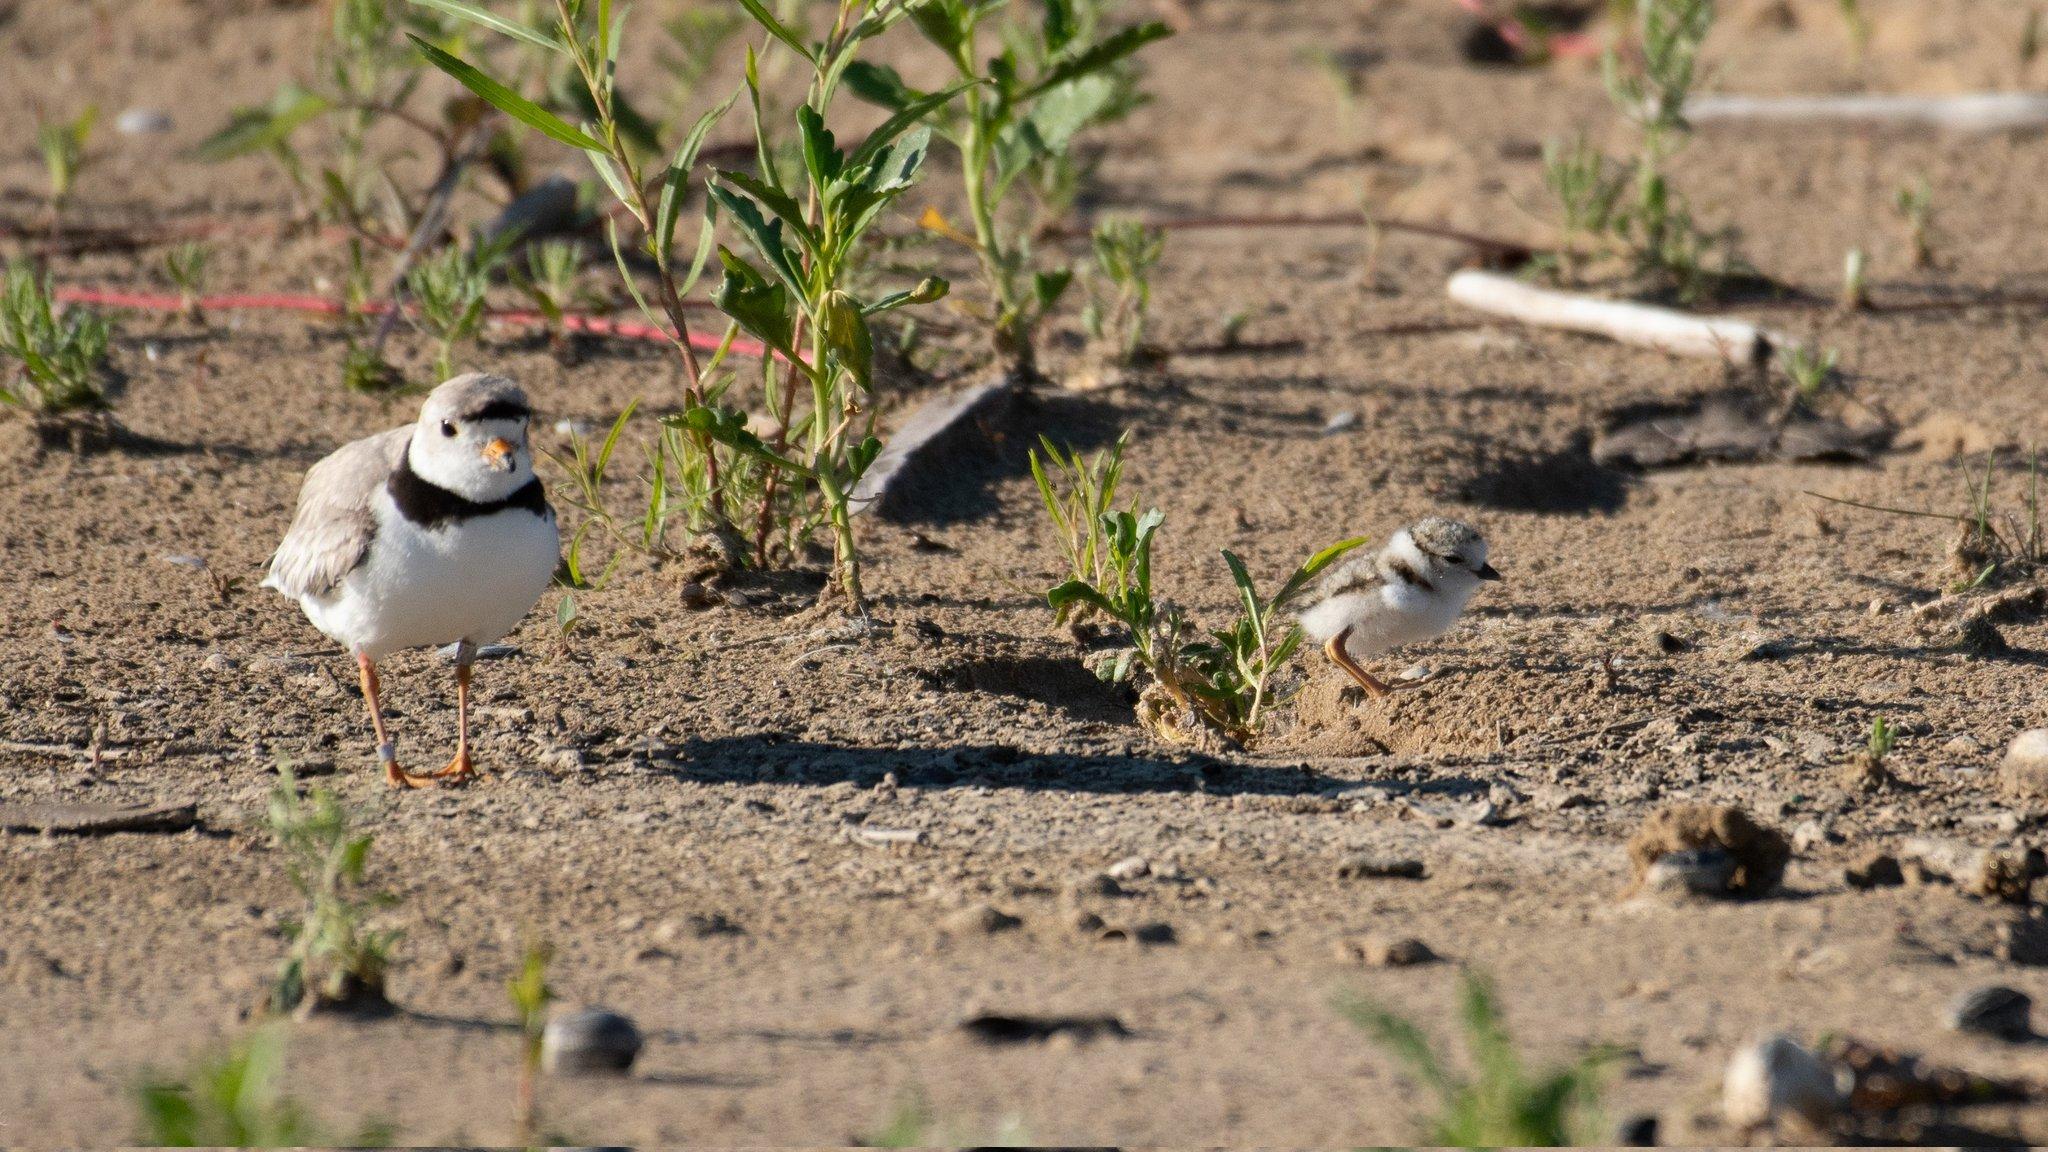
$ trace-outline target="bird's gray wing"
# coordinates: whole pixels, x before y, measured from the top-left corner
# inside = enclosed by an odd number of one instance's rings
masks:
[[[1322,574],[1311,587],[1305,600],[1310,605],[1321,603],[1340,595],[1368,590],[1384,582],[1377,566],[1378,556],[1374,551],[1360,549]]]
[[[310,469],[302,486],[294,520],[275,553],[264,584],[294,598],[328,593],[366,557],[376,530],[372,504],[376,491],[383,486],[407,449],[412,429],[410,425],[352,442],[330,454]]]

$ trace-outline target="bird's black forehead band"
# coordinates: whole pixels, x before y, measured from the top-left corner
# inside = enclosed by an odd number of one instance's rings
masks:
[[[466,421],[512,420],[525,420],[531,418],[532,410],[522,402],[506,399],[497,399],[479,408],[462,414],[456,418]]]

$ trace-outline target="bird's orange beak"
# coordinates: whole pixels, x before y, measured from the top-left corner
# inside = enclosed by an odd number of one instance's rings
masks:
[[[486,461],[500,470],[509,470],[513,466],[510,458],[515,449],[513,443],[501,437],[491,439],[481,452]]]

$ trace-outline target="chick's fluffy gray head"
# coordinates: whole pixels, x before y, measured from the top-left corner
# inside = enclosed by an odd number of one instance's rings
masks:
[[[468,373],[449,380],[435,388],[423,404],[408,452],[409,463],[422,478],[473,501],[489,502],[506,498],[533,480],[532,462],[526,434],[532,412],[523,389],[506,377],[483,373]]]
[[[1440,516],[1432,516],[1406,528],[1395,541],[1392,550],[1404,554],[1403,559],[1421,565],[1429,577],[1453,577],[1477,580],[1498,580],[1500,575],[1488,564],[1488,546],[1482,535],[1468,524]]]

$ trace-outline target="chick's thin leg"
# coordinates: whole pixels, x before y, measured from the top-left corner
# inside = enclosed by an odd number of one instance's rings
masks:
[[[473,765],[468,740],[470,686],[472,667],[466,643],[458,652],[456,670],[458,717],[458,746],[455,756],[447,766],[430,775],[436,783],[446,786],[458,785],[475,780],[478,775]]]
[[[1347,628],[1328,641],[1324,647],[1327,656],[1355,680],[1371,698],[1383,698],[1391,694],[1393,688],[1370,674],[1348,654],[1345,646],[1351,631]]]
[[[402,789],[416,788],[423,785],[427,778],[407,772],[397,762],[394,744],[389,737],[381,710],[380,681],[373,662],[366,654],[357,654],[361,689],[368,709],[378,743],[378,753],[390,787]]]

